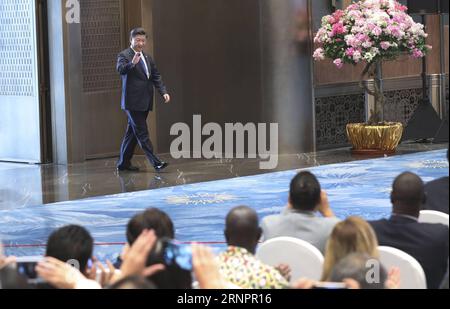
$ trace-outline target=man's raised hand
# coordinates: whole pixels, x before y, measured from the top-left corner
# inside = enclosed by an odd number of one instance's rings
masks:
[[[132,62],[135,66],[138,62],[139,63],[141,57],[141,53],[138,52],[137,54],[136,52],[132,60]]]

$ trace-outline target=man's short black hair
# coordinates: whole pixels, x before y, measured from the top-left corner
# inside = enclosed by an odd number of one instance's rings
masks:
[[[393,182],[391,196],[391,200],[397,210],[404,211],[408,213],[417,213],[420,209],[421,205],[424,201],[425,197],[425,193],[424,184],[421,178],[417,175],[413,173],[409,172],[405,172],[397,176]]]
[[[46,256],[53,257],[61,261],[66,262],[70,260],[74,260],[78,261],[80,267],[79,270],[84,274],[89,260],[92,256],[93,250],[93,239],[89,232],[83,227],[76,225],[69,225],[58,229],[49,236],[46,249]]]
[[[290,202],[294,209],[306,211],[311,211],[315,210],[320,201],[321,187],[316,177],[311,173],[307,171],[304,171],[297,174],[292,180],[290,184],[290,195],[289,193]]]
[[[259,226],[259,221],[258,216],[255,210],[247,206],[237,206],[230,210],[226,217],[225,222],[225,234],[227,239],[228,245],[243,247],[259,239],[261,235],[261,230]]]
[[[146,32],[144,28],[138,27],[139,28],[135,28],[130,31],[130,41],[134,38],[139,35],[142,35],[146,37],[146,38],[148,37]]]
[[[153,229],[155,233],[158,238],[168,238],[172,239],[175,237],[174,226],[172,221],[168,215],[164,212],[156,208],[150,208],[136,215],[128,222],[126,234],[127,240],[130,245],[132,245],[136,239],[137,239],[144,229]]]

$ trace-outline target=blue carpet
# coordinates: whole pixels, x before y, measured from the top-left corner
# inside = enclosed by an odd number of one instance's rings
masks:
[[[51,231],[66,224],[78,224],[87,228],[92,234],[96,242],[95,253],[100,260],[113,259],[121,249],[121,243],[125,242],[125,228],[128,221],[134,214],[149,207],[157,207],[168,213],[174,221],[176,229],[176,238],[181,241],[216,242],[223,242],[224,219],[229,210],[236,205],[247,205],[253,207],[261,218],[271,214],[279,213],[287,202],[288,189],[290,181],[297,171],[287,171],[165,188],[152,190],[121,194],[14,209],[0,210],[0,237],[6,246],[5,250],[8,255],[38,255],[44,253],[46,240]],[[389,216],[391,208],[389,198],[389,193],[393,179],[402,171],[411,171],[420,175],[425,182],[448,175],[448,164],[445,150],[429,152],[322,166],[308,169],[317,175],[322,186],[328,193],[331,206],[338,217],[344,218],[350,215],[357,215],[367,219],[376,219]]]

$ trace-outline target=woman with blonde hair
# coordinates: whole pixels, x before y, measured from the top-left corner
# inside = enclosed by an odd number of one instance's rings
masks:
[[[332,269],[341,259],[352,253],[359,253],[366,254],[375,258],[379,258],[378,243],[376,236],[372,228],[363,218],[352,216],[338,223],[334,228],[327,242],[322,277],[321,281],[329,281]]]

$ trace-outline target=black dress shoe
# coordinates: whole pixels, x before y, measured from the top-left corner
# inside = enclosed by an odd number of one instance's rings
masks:
[[[157,172],[158,172],[166,168],[169,164],[165,162],[161,162],[161,163],[155,166],[154,167]]]
[[[124,167],[117,167],[117,170],[120,171],[131,171],[135,172],[139,171],[139,168],[135,166],[131,165],[130,166]]]

